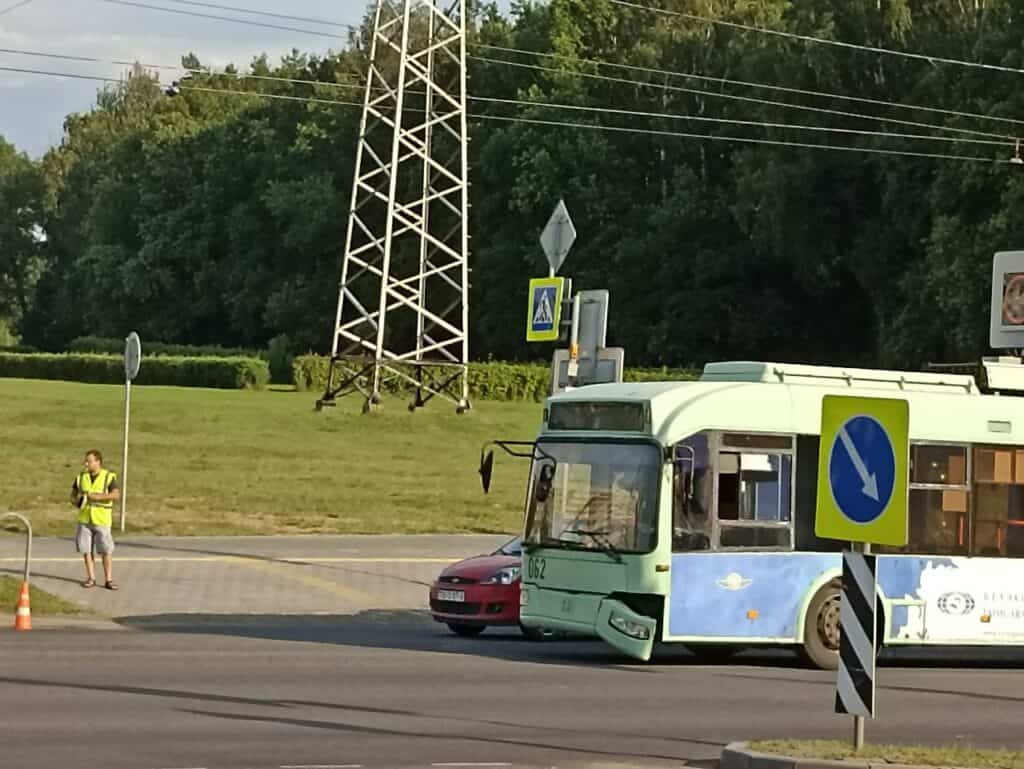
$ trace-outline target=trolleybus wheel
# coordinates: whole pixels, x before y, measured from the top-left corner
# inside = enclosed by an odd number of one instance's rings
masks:
[[[810,602],[804,624],[804,641],[801,649],[802,657],[820,669],[833,670],[838,667],[840,630],[840,610],[841,592],[837,583],[830,583],[819,590]]]

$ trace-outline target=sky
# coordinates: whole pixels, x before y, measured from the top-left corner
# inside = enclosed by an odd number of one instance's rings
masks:
[[[341,47],[345,40],[246,25],[155,10],[165,8],[239,18],[344,35],[346,30],[318,24],[278,20],[165,0],[133,0],[134,6],[102,0],[27,0],[0,0],[0,48],[179,66],[182,56],[193,51],[205,65],[220,67],[232,63],[243,67],[263,52],[273,61],[295,49],[321,53]],[[70,113],[90,110],[101,82],[0,71],[0,135],[30,156],[39,157],[61,140],[64,117]],[[346,23],[359,24],[369,0],[205,0],[216,5]],[[127,67],[40,58],[0,52],[0,66],[119,78]],[[176,75],[164,71],[160,78],[168,83]]]

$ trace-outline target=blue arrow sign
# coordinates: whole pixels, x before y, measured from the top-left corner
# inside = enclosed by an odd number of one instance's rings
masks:
[[[849,418],[837,432],[830,451],[828,474],[832,496],[841,513],[852,522],[865,525],[874,522],[883,514],[893,494],[896,477],[896,461],[892,440],[881,423],[872,417],[862,415]]]

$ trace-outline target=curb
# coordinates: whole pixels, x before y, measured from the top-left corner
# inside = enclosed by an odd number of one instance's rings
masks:
[[[762,753],[750,750],[745,742],[734,742],[728,744],[721,753],[719,769],[941,769],[940,767],[891,763],[881,759],[860,759],[836,760],[809,758],[802,758],[773,754]],[[948,767],[944,769],[961,769],[963,768]]]
[[[29,633],[17,633],[21,635],[29,635],[33,631],[60,630],[129,630],[114,620],[92,617],[56,616],[32,616],[33,628]],[[0,633],[15,633],[13,627],[0,629]]]

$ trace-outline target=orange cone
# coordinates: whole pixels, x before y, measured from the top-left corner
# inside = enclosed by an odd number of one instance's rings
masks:
[[[29,592],[29,587],[28,583],[22,583],[21,589],[16,611],[15,626],[15,630],[21,630],[26,631],[31,630],[31,616]]]

